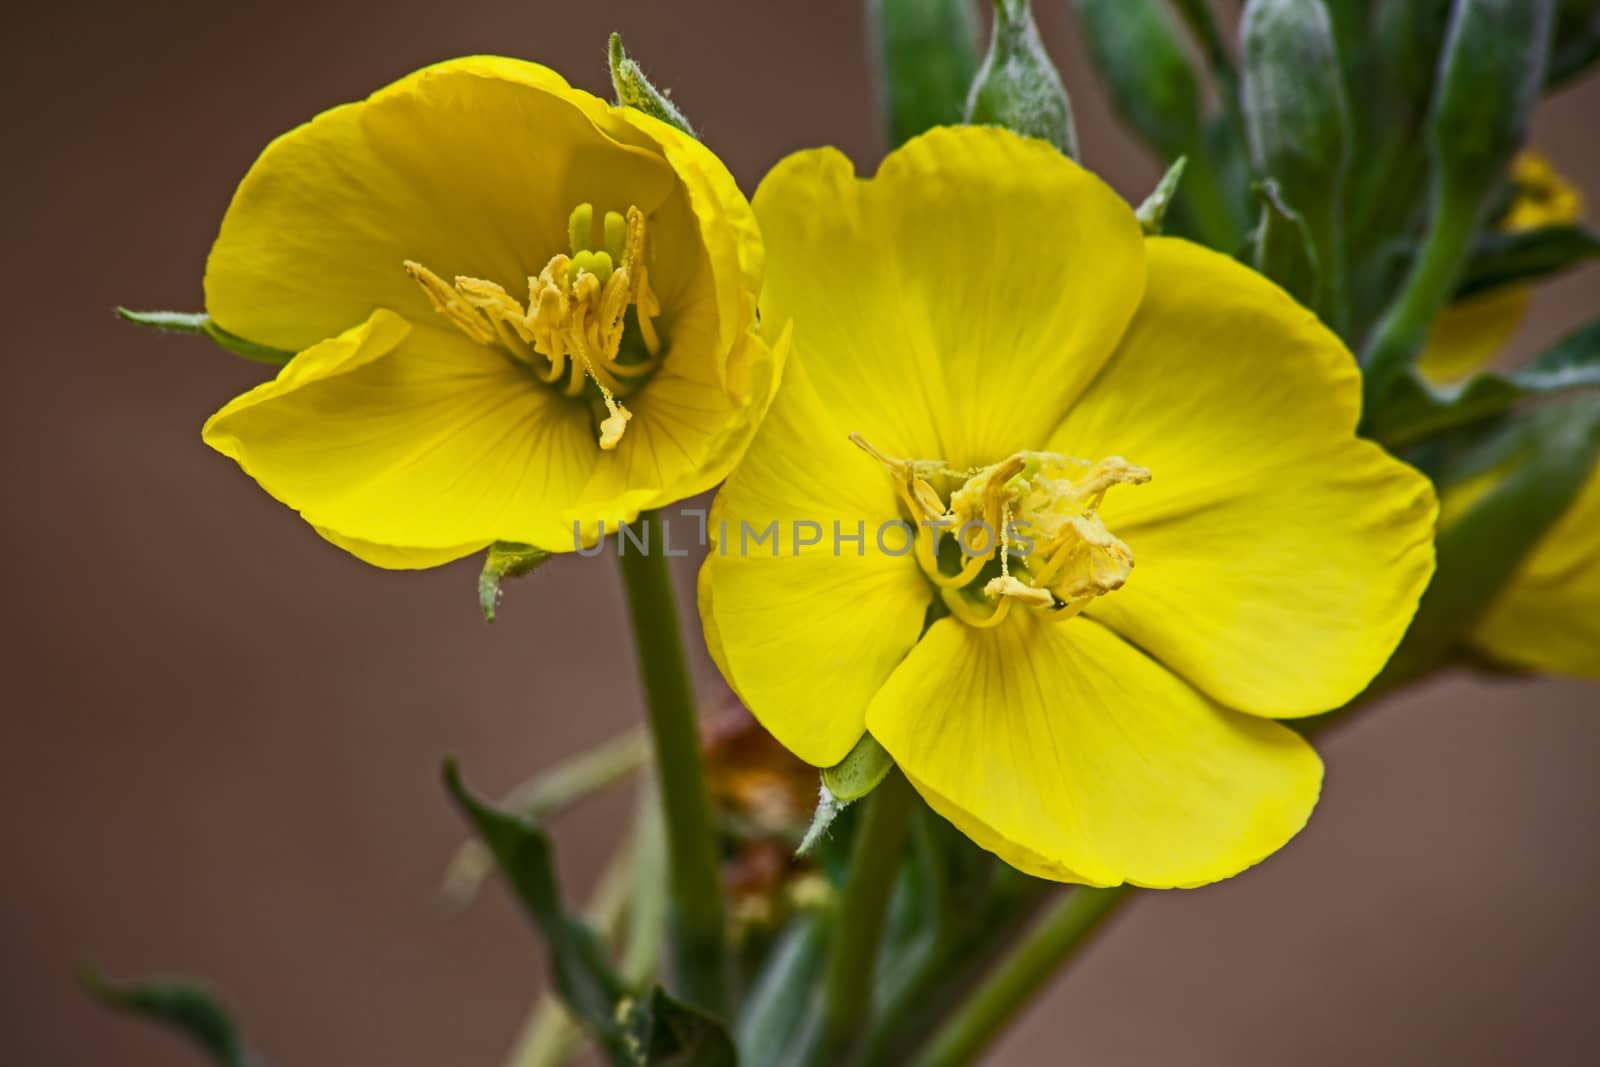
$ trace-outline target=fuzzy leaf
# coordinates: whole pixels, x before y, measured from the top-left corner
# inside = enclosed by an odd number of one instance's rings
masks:
[[[86,968],[81,975],[82,984],[98,1000],[111,1007],[138,1015],[176,1030],[206,1051],[217,1067],[251,1067],[258,1062],[243,1047],[234,1025],[210,993],[194,984],[173,980],[114,981]]]
[[[596,935],[584,922],[569,912],[560,896],[551,844],[545,832],[532,821],[494,809],[472,794],[462,782],[454,759],[445,761],[443,776],[446,788],[491,853],[522,906],[544,938],[547,946],[554,988],[579,1023],[611,1054],[613,1063],[630,1064],[633,1055],[618,1010],[626,991]]]
[[[1580,226],[1551,226],[1511,233],[1492,232],[1480,236],[1473,249],[1462,280],[1456,291],[1457,299],[1510,284],[1525,283],[1579,265],[1588,260],[1600,257],[1600,235]]]
[[[1399,379],[1385,401],[1368,419],[1362,432],[1393,448],[1404,447],[1449,430],[1502,414],[1519,402],[1533,397],[1586,388],[1600,388],[1600,319],[1574,332],[1536,359],[1511,375],[1483,372],[1452,386],[1434,387],[1413,372]]]

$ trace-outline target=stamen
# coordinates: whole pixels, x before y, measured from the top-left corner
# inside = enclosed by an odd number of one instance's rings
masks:
[[[571,254],[554,255],[539,274],[528,279],[529,296],[526,310],[499,285],[483,279],[457,276],[453,287],[418,262],[405,261],[406,270],[428,296],[435,309],[475,342],[498,347],[530,366],[541,381],[560,386],[566,395],[578,398],[592,381],[608,413],[598,426],[599,447],[608,451],[618,445],[632,416],[618,399],[654,372],[662,360],[662,341],[653,321],[661,312],[660,304],[647,279],[644,261],[645,223],[644,213],[631,205],[625,214],[609,210],[601,217],[602,248],[595,248],[595,209],[584,202],[573,209],[567,222]],[[624,363],[619,359],[629,307],[633,307],[648,359]]]
[[[909,516],[920,525],[914,541],[917,562],[954,616],[974,627],[998,626],[1015,601],[1038,611],[1053,621],[1067,620],[1082,612],[1095,598],[1121,588],[1134,566],[1131,549],[1107,529],[1097,512],[1110,487],[1149,482],[1151,472],[1116,455],[1094,463],[1051,453],[1020,452],[987,467],[959,471],[937,461],[903,459],[887,455],[853,432],[850,440],[887,469]],[[963,558],[953,575],[940,568],[939,547],[943,535],[953,530]],[[999,552],[999,576],[987,579],[980,593],[996,603],[991,612],[981,611],[974,587]],[[947,485],[960,478],[946,505],[934,481]],[[1023,569],[1013,574],[1011,552],[1018,547]]]

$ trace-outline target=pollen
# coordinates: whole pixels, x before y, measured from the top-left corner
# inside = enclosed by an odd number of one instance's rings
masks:
[[[459,275],[451,285],[421,264],[408,259],[403,266],[426,294],[436,311],[473,341],[500,349],[532,369],[537,377],[574,398],[589,395],[597,403],[598,441],[603,451],[616,448],[633,414],[620,402],[654,372],[662,358],[662,343],[653,321],[662,313],[644,263],[645,215],[632,205],[625,214],[609,210],[597,219],[594,205],[585,202],[572,209],[567,226],[570,253],[555,254],[537,276],[528,278],[529,295],[525,306],[495,282]],[[630,308],[644,352],[641,359],[623,351]]]
[[[1049,452],[1020,452],[982,468],[958,469],[936,460],[901,459],[885,454],[856,433],[850,440],[887,469],[916,530],[915,549],[917,561],[953,615],[976,628],[1000,624],[1015,604],[1057,621],[1073,618],[1097,598],[1123,587],[1135,563],[1131,549],[1108,529],[1099,512],[1111,487],[1140,484],[1150,481],[1151,472],[1116,455],[1094,462]]]

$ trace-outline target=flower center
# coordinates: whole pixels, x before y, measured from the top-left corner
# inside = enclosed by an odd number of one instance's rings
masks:
[[[883,454],[857,433],[850,440],[888,468],[916,530],[914,541],[917,560],[953,615],[975,627],[997,626],[1017,602],[1059,621],[1078,615],[1093,599],[1123,586],[1134,564],[1130,548],[1108,530],[1098,513],[1108,490],[1118,484],[1145,484],[1152,473],[1116,455],[1094,462],[1047,452],[1019,452],[995,464],[975,469],[954,469],[940,461],[901,459]]]
[[[457,275],[452,286],[418,262],[406,260],[405,269],[427,294],[435,309],[474,341],[498,348],[533,369],[537,377],[575,398],[591,391],[603,409],[598,431],[600,448],[610,450],[620,442],[631,414],[618,400],[642,384],[660,363],[661,342],[652,320],[660,314],[660,304],[650,287],[643,258],[646,220],[637,206],[623,214],[610,210],[598,221],[592,204],[583,202],[570,213],[568,225],[571,254],[554,255],[538,276],[528,278],[529,296],[526,308],[495,282]]]

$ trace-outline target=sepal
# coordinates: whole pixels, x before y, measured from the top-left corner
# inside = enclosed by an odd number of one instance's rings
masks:
[[[859,741],[839,763],[820,772],[819,799],[812,821],[797,850],[797,855],[805,855],[820,841],[839,814],[850,804],[866,796],[880,784],[895,766],[893,758],[870,733],[863,733]]]
[[[280,366],[288,362],[295,353],[249,341],[222,328],[205,312],[191,313],[168,311],[139,311],[117,306],[116,313],[124,320],[164,331],[206,336],[231,353],[256,361]]]
[[[1188,158],[1180,155],[1167,170],[1154,189],[1134,211],[1145,235],[1159,235],[1168,209],[1179,188]]]
[[[491,545],[487,551],[478,581],[478,595],[480,607],[486,622],[495,622],[497,605],[501,595],[501,586],[504,579],[524,577],[548,560],[552,554],[530,545],[500,541]]]
[[[632,107],[672,126],[691,137],[698,137],[684,113],[672,102],[667,93],[656,88],[644,74],[638,63],[625,53],[619,33],[612,33],[609,39],[609,65],[612,82],[618,104]]]

